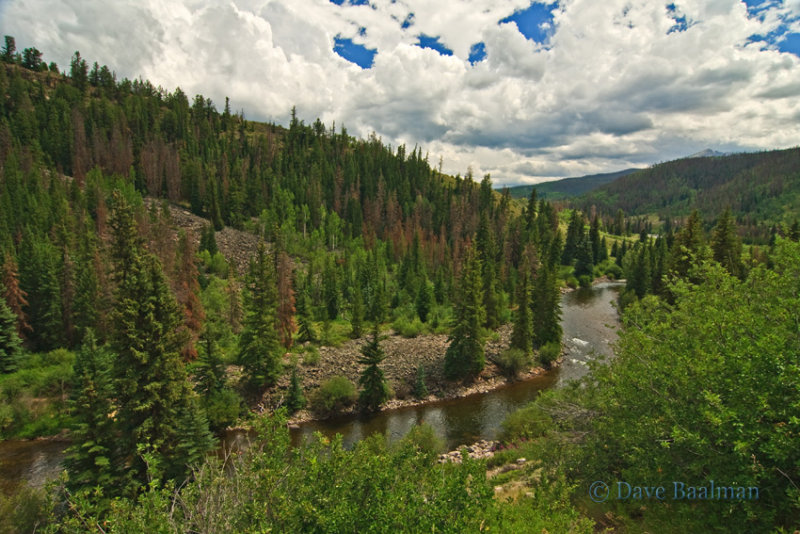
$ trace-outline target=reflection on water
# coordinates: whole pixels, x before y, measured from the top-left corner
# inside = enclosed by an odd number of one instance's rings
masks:
[[[48,480],[57,474],[60,469],[64,450],[69,445],[65,441],[59,441],[38,440],[36,441],[0,441],[0,492],[7,494],[11,493],[16,485],[23,481],[35,487],[41,486]]]
[[[565,294],[562,298],[562,324],[564,332],[565,356],[561,366],[543,375],[528,381],[511,384],[497,390],[460,399],[447,400],[428,405],[398,409],[361,418],[351,417],[306,423],[292,433],[293,442],[298,443],[318,432],[329,437],[342,433],[344,445],[349,446],[361,439],[376,432],[387,435],[391,441],[400,439],[416,424],[422,422],[429,424],[450,449],[482,439],[495,439],[498,435],[501,423],[506,415],[531,401],[543,390],[584,376],[588,371],[587,362],[599,356],[612,356],[611,344],[616,340],[618,320],[617,311],[614,305],[620,287],[620,283],[604,283]]]
[[[365,417],[347,417],[307,423],[292,432],[293,443],[297,444],[318,432],[329,437],[342,433],[344,445],[349,447],[359,440],[377,432],[388,436],[391,441],[400,439],[416,424],[424,422],[429,424],[450,449],[482,439],[493,439],[497,437],[501,423],[506,415],[536,398],[540,391],[563,384],[586,374],[588,361],[597,357],[612,355],[611,344],[616,340],[617,312],[614,304],[620,284],[608,283],[568,293],[562,297],[562,323],[564,332],[565,358],[560,367],[528,381],[510,384],[491,392],[458,399],[445,400],[428,405],[398,409]],[[42,441],[0,442],[0,491],[8,494],[21,480],[38,486],[58,473],[66,444],[62,442]],[[224,440],[226,449],[239,447],[248,441],[243,433],[229,433]]]

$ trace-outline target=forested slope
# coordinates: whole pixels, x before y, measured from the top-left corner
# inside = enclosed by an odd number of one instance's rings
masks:
[[[576,205],[587,209],[593,205],[606,214],[612,215],[619,209],[630,215],[657,214],[661,219],[683,217],[697,209],[708,223],[715,221],[727,206],[743,229],[743,234],[757,240],[768,238],[772,225],[791,224],[800,214],[800,148],[791,149],[729,155],[725,156],[688,158],[662,163],[620,178],[589,193],[575,201]]]

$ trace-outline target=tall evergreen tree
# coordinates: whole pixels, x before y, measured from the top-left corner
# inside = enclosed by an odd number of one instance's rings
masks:
[[[483,307],[483,290],[481,278],[481,263],[473,245],[466,250],[466,253],[459,282],[458,293],[455,305],[455,321],[448,340],[450,342],[445,355],[445,375],[451,379],[475,376],[483,370],[485,362],[483,343],[482,326],[485,319],[485,311]]]
[[[711,243],[714,260],[718,262],[731,274],[735,276],[742,276],[743,272],[743,267],[741,259],[742,250],[742,246],[736,231],[736,226],[731,214],[729,206],[722,213],[713,232]]]
[[[87,330],[74,364],[73,379],[70,398],[70,410],[73,420],[71,436],[72,444],[67,451],[65,466],[69,474],[68,486],[72,491],[97,487],[104,488],[107,495],[115,493],[114,485],[119,481],[116,469],[120,467],[115,460],[118,438],[113,415],[115,390],[112,373],[112,356],[106,347],[99,346],[92,330]]]
[[[199,460],[210,446],[208,426],[199,409],[188,382],[180,354],[186,340],[180,329],[182,322],[177,302],[171,293],[158,260],[135,244],[125,253],[126,263],[115,263],[114,269],[118,283],[114,298],[112,348],[116,354],[113,369],[115,391],[117,399],[117,423],[120,460],[126,468],[127,491],[136,491],[149,478],[181,478],[188,472],[188,463]],[[116,194],[112,225],[114,232],[114,250],[121,251],[122,244],[135,234],[132,210],[120,196]]]
[[[318,335],[313,325],[310,308],[309,297],[307,291],[304,286],[300,291],[297,302],[296,317],[298,325],[298,341],[302,343],[305,342],[314,342],[318,340]]]
[[[361,338],[364,318],[364,297],[358,280],[355,280],[352,292],[351,315],[350,321],[351,323],[351,338]]]
[[[590,239],[588,236],[584,235],[578,245],[575,257],[575,276],[579,278],[587,276],[591,278],[593,275],[593,257],[592,244]]]
[[[562,253],[561,262],[564,265],[571,265],[573,261],[576,257],[579,251],[580,244],[584,238],[584,223],[583,216],[577,210],[573,210],[569,225],[568,226],[566,239]]]
[[[377,322],[373,328],[372,337],[361,349],[361,356],[357,362],[366,366],[359,379],[362,389],[359,395],[359,404],[362,410],[368,412],[376,411],[389,397],[390,392],[383,371],[378,365],[387,357],[380,346],[380,339]]]
[[[512,348],[516,348],[522,350],[527,355],[532,354],[533,330],[533,325],[531,313],[531,289],[529,268],[525,263],[520,269],[519,280],[517,286],[517,309],[514,318],[513,329],[510,344]]]
[[[533,340],[534,346],[538,348],[547,343],[556,342],[560,343],[562,338],[560,296],[557,276],[554,268],[548,268],[543,266],[539,271],[534,283],[532,303]]]
[[[274,264],[267,255],[265,245],[260,243],[254,256],[251,260],[247,280],[244,326],[239,345],[239,360],[243,367],[244,372],[251,386],[258,388],[267,387],[275,383],[280,371],[280,358],[281,350],[277,327],[277,293]]]
[[[427,323],[433,301],[433,292],[427,279],[423,279],[421,282],[416,296],[415,303],[416,312],[422,323]]]
[[[682,278],[686,278],[690,269],[701,257],[703,253],[704,243],[704,235],[699,213],[696,209],[690,216],[685,226],[676,235],[670,255],[670,270]]]
[[[10,373],[16,370],[18,360],[21,354],[21,341],[17,332],[17,318],[8,306],[3,298],[0,298],[0,374]],[[2,283],[0,283],[0,294],[2,294],[4,289]]]
[[[16,326],[17,334],[22,338],[27,333],[32,331],[27,314],[25,310],[29,304],[26,298],[28,294],[20,288],[17,265],[11,253],[7,254],[3,263],[2,284],[4,288],[0,295],[5,298],[6,303],[12,312],[16,317]]]

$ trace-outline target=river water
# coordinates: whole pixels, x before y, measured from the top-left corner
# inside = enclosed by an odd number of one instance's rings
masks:
[[[482,439],[496,439],[506,415],[535,399],[542,390],[559,386],[585,375],[588,371],[587,363],[591,360],[612,355],[611,345],[616,339],[619,322],[615,302],[621,283],[602,283],[589,288],[584,288],[563,295],[561,300],[565,350],[564,360],[560,366],[530,380],[513,383],[487,393],[383,412],[367,417],[352,416],[306,423],[292,432],[292,441],[297,444],[319,432],[329,437],[341,434],[346,447],[376,432],[387,435],[390,440],[400,439],[416,424],[424,422],[429,424],[450,449]],[[69,443],[48,441],[0,441],[0,492],[9,493],[20,482],[24,481],[38,487],[59,472],[64,449]],[[229,436],[228,440],[238,441],[243,436]]]

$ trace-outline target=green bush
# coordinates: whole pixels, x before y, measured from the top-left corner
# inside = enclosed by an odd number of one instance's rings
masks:
[[[570,288],[574,289],[578,287],[579,285],[579,281],[574,276],[570,275],[570,276],[566,278],[566,285]]]
[[[539,404],[534,402],[508,415],[502,423],[502,429],[500,437],[501,441],[508,443],[522,439],[530,439],[542,436],[553,426],[553,421],[550,415],[543,410]]]
[[[445,444],[443,440],[436,435],[432,426],[426,423],[414,425],[405,437],[403,441],[410,444],[423,453],[432,454],[437,454],[445,451]]]
[[[317,348],[313,346],[308,346],[305,350],[302,357],[302,364],[306,366],[314,366],[318,364],[320,359],[319,352]]]
[[[411,320],[403,316],[401,316],[392,323],[392,327],[397,333],[406,338],[414,338],[425,332],[425,326],[418,317]]]
[[[350,380],[343,376],[337,375],[323,382],[310,396],[310,406],[311,410],[319,415],[328,416],[340,411],[353,405],[357,398],[356,388]]]
[[[241,412],[242,400],[237,392],[229,388],[225,388],[212,392],[204,402],[204,406],[211,430],[220,431],[234,424],[237,420]]]
[[[511,348],[504,351],[495,358],[495,362],[501,369],[506,376],[511,377],[515,377],[525,370],[529,368],[532,362],[531,356],[522,350],[514,348]]]
[[[591,287],[592,283],[592,277],[588,275],[581,275],[578,280],[580,287],[584,288]]]
[[[549,342],[541,347],[539,350],[539,360],[544,366],[549,366],[560,357],[561,353],[561,344],[558,342]]]

